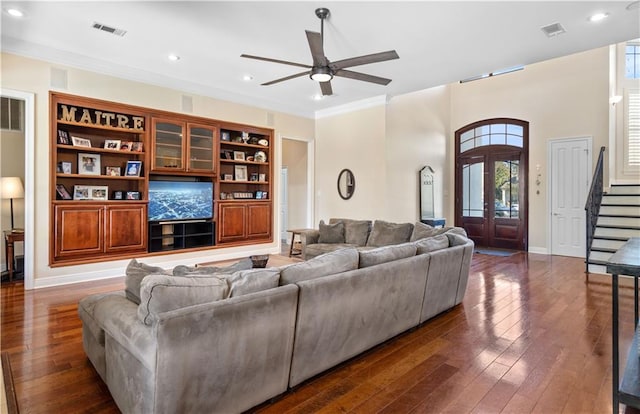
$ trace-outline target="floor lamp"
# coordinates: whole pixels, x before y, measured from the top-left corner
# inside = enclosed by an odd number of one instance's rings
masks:
[[[0,185],[0,194],[2,199],[10,199],[11,221],[11,227],[12,231],[15,229],[14,224],[13,203],[13,199],[24,198],[24,188],[20,177],[2,177]]]

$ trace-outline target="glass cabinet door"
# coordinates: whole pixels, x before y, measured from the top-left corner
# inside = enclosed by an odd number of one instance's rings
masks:
[[[188,170],[198,170],[210,172],[214,171],[214,161],[213,156],[215,128],[211,127],[188,124],[189,134],[189,148],[188,157],[189,161]]]
[[[154,143],[153,164],[152,168],[155,169],[165,170],[169,169],[171,170],[184,169],[183,161],[184,147],[184,124],[168,121],[154,120],[153,124],[154,128],[153,135]]]

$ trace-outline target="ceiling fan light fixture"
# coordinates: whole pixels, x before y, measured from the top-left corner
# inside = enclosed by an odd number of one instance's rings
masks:
[[[331,71],[328,67],[314,67],[311,71],[310,78],[315,81],[320,82],[326,82],[330,81],[333,77],[333,75]]]

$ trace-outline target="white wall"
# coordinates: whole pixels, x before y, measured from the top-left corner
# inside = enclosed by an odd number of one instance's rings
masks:
[[[287,167],[288,171],[288,203],[287,210],[288,214],[287,223],[287,227],[291,229],[298,228],[305,228],[307,225],[307,192],[308,186],[307,177],[307,167],[309,162],[307,151],[307,142],[290,139],[282,139],[282,167]]]
[[[50,146],[49,137],[49,90],[55,90],[51,86],[51,68],[58,68],[67,72],[67,88],[59,91],[71,94],[180,113],[183,94],[179,91],[120,79],[113,77],[4,53],[1,60],[2,87],[35,93],[35,166],[26,166],[35,169],[35,225],[36,229],[35,252],[35,286],[39,287],[114,276],[122,276],[128,260],[75,266],[69,266],[50,268],[49,263],[50,226],[49,163]],[[193,98],[193,115],[274,128],[278,135],[314,137],[314,124],[313,120],[193,95],[188,95]],[[276,242],[256,248],[244,247],[149,257],[146,262],[168,267],[179,263],[188,264],[245,256],[261,249],[266,252],[278,251],[278,237],[274,237]],[[274,214],[273,232],[278,232],[278,215]],[[279,174],[275,174],[274,193],[278,194]],[[279,164],[273,166],[276,173],[280,168]],[[276,204],[273,211],[279,211]]]

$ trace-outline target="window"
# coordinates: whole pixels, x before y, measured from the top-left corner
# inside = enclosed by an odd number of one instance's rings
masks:
[[[627,43],[625,50],[625,78],[630,79],[640,79],[640,44]]]
[[[460,139],[460,154],[475,148],[490,145],[506,145],[523,148],[523,127],[519,125],[507,123],[498,123],[496,124],[485,124],[469,130],[461,134]]]
[[[625,136],[624,155],[625,167],[637,168],[640,167],[640,90],[636,89],[626,89],[625,116],[625,120],[624,124],[625,128]]]
[[[15,131],[19,132],[23,130],[22,123],[23,125],[23,101],[21,100],[4,97],[0,97],[0,129],[5,130]]]

